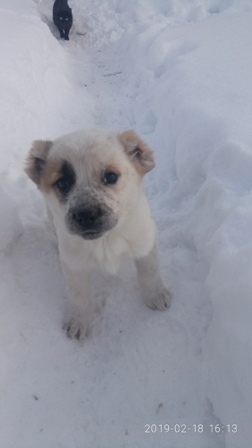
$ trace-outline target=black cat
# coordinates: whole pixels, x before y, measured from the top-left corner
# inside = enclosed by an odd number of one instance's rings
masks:
[[[53,20],[58,29],[60,33],[60,37],[66,39],[64,40],[69,40],[69,32],[72,26],[73,21],[73,17],[71,8],[69,7],[68,2],[67,0],[55,0],[53,7]]]

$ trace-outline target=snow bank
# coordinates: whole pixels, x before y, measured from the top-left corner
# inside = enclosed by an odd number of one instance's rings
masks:
[[[41,21],[34,4],[30,1],[22,2],[18,0],[1,2],[0,8],[2,19],[0,34],[1,42],[1,61],[4,68],[1,73],[1,107],[0,112],[1,134],[1,144],[5,151],[1,151],[1,171],[11,166],[11,169],[19,169],[31,142],[35,138],[52,138],[62,134],[62,131],[74,130],[80,126],[80,122],[92,125],[92,101],[89,93],[79,95],[82,85],[89,82],[89,73],[85,65],[89,65],[83,56],[83,80],[74,80],[75,67],[70,55],[51,34],[47,24]],[[83,107],[84,101],[90,108]],[[90,111],[85,114],[86,109]]]
[[[0,32],[1,46],[1,61],[3,69],[0,75],[1,90],[0,95],[1,104],[0,113],[1,146],[0,157],[0,174],[4,180],[4,188],[11,196],[9,203],[14,200],[18,205],[16,214],[24,215],[26,211],[30,215],[35,204],[34,199],[34,190],[23,171],[24,161],[32,140],[42,138],[54,138],[64,132],[75,130],[85,124],[91,126],[93,122],[92,109],[93,105],[90,93],[82,91],[83,84],[90,81],[89,65],[85,57],[78,63],[82,68],[82,80],[75,77],[76,63],[69,51],[70,45],[65,50],[52,35],[47,24],[43,23],[33,3],[29,1],[12,0],[1,2],[0,8],[2,23]],[[3,192],[1,203],[1,216],[7,219],[11,212],[12,221],[18,221],[18,215],[15,220],[13,214],[9,209]],[[16,236],[16,231],[9,230],[9,235]],[[9,221],[2,228],[12,226]],[[43,205],[38,214],[43,216]],[[36,209],[34,216],[38,215]]]
[[[252,360],[251,327],[252,315],[251,284],[252,258],[251,228],[252,220],[252,148],[251,108],[252,100],[251,62],[252,42],[252,18],[250,2],[208,2],[208,8],[203,17],[196,17],[182,28],[168,28],[165,19],[144,27],[142,31],[130,30],[128,36],[115,44],[115,54],[128,54],[125,79],[133,102],[134,127],[154,146],[158,169],[152,176],[152,180],[146,187],[155,215],[158,219],[162,244],[169,245],[171,254],[177,253],[176,246],[185,244],[195,249],[202,264],[206,266],[205,289],[210,299],[211,311],[205,336],[202,340],[205,391],[223,428],[233,424],[238,425],[238,433],[225,432],[225,440],[227,448],[250,447],[252,434],[250,425],[252,386],[251,380]],[[148,7],[153,11],[149,2],[145,2],[145,7],[139,2],[135,11],[145,13]],[[120,11],[129,14],[131,9],[121,2]],[[204,2],[197,2],[202,13]],[[157,1],[154,6],[164,13]],[[190,9],[186,1],[185,11]],[[139,13],[137,20],[142,21]]]
[[[252,213],[251,174],[252,153],[251,149],[240,142],[239,144],[228,143],[216,151],[209,165],[208,178],[198,195],[202,207],[203,219],[198,215],[199,220],[196,226],[194,237],[196,244],[201,255],[208,260],[210,269],[206,284],[213,308],[213,314],[203,346],[205,357],[205,364],[207,383],[207,393],[214,405],[216,414],[220,416],[222,422],[230,422],[238,424],[242,446],[249,447],[252,434],[250,422],[250,416],[252,412],[251,396],[252,392],[251,376],[252,362],[251,331],[252,308],[251,293],[252,283],[251,279],[252,249],[251,236]],[[232,433],[226,436],[227,446],[236,447],[238,442]]]

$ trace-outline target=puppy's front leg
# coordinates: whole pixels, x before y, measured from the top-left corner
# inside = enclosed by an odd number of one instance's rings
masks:
[[[136,259],[135,262],[137,270],[139,282],[144,295],[146,304],[152,309],[164,310],[170,306],[171,296],[169,292],[165,286],[161,277],[160,270],[158,253],[157,240],[152,249],[148,255],[142,258]]]
[[[76,272],[70,269],[64,263],[62,266],[66,281],[68,291],[69,303],[70,306],[69,315],[63,327],[66,331],[69,338],[84,339],[87,335],[92,320],[94,307],[90,289],[90,274],[87,272]]]

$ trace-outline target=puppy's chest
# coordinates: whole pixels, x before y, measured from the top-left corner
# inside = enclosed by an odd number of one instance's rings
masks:
[[[113,238],[113,242],[110,238],[102,238],[98,240],[88,241],[82,240],[78,237],[72,237],[63,240],[59,240],[60,257],[69,268],[76,271],[89,270],[93,268],[98,267],[106,271],[111,274],[116,274],[119,268],[121,263],[127,259],[135,257],[129,244],[121,238]]]

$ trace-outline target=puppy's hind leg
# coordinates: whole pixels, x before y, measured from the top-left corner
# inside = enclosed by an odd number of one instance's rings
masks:
[[[171,298],[171,294],[165,286],[161,277],[160,270],[159,262],[157,240],[152,249],[148,255],[144,257],[135,260],[135,264],[137,269],[138,277],[139,282],[144,295],[146,304],[152,309],[164,310],[170,306]]]
[[[72,339],[75,338],[81,340],[87,336],[93,316],[94,308],[93,302],[90,289],[89,273],[85,272],[74,272],[64,265],[62,265],[63,271],[65,276],[69,299],[69,314],[63,326],[66,331],[68,337]]]

